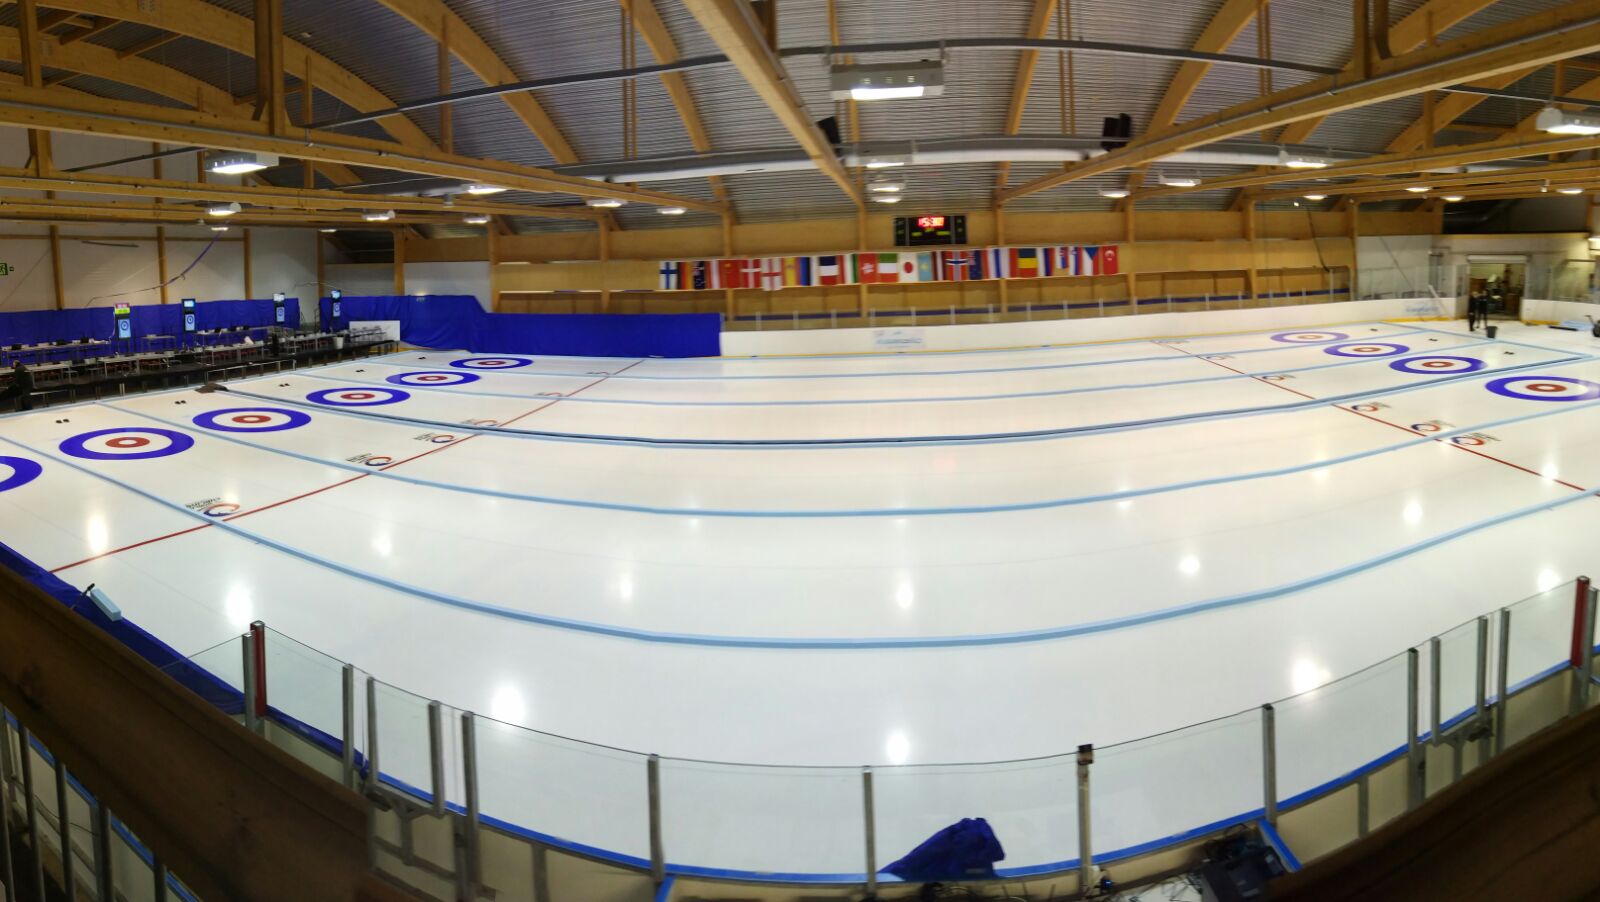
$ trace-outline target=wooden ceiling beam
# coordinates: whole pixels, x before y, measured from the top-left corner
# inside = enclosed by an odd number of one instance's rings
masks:
[[[860,210],[865,209],[861,191],[838,157],[832,145],[812,120],[810,114],[778,57],[766,41],[759,23],[752,20],[748,4],[741,0],[684,0],[686,6],[741,73],[745,80],[790,133],[822,172],[835,182]]]
[[[1408,52],[1422,46],[1436,36],[1493,4],[1496,0],[1429,0],[1390,28],[1388,36],[1389,49],[1397,53]],[[1291,123],[1277,136],[1281,144],[1302,144],[1307,142],[1326,117],[1319,116]],[[1459,115],[1444,109],[1444,105],[1452,98],[1472,99],[1473,95],[1455,94],[1441,102],[1435,114],[1436,121],[1447,115],[1452,119]],[[1420,147],[1423,142],[1419,140],[1401,147],[1392,142],[1388,149],[1396,151]],[[1345,65],[1345,74],[1356,75],[1358,63],[1352,60]],[[1461,105],[1461,113],[1487,98],[1477,96],[1470,105]],[[1516,80],[1513,76],[1506,84]]]
[[[95,20],[93,25],[85,28],[81,28],[60,38],[60,44],[68,45],[104,32],[122,23],[122,20],[106,17],[102,17]]]
[[[50,0],[53,7],[78,13],[116,18],[207,42],[253,58],[255,50],[255,28],[251,19],[203,0],[164,0],[154,3],[143,0]],[[297,41],[284,39],[284,67],[291,72],[304,72],[309,62],[317,73],[319,88],[360,112],[394,108],[394,100],[330,59],[316,53]],[[376,122],[402,144],[418,148],[435,147],[426,133],[409,118],[399,114],[381,119]]]
[[[1355,196],[1404,193],[1405,186],[1426,186],[1432,189],[1429,194],[1451,194],[1473,189],[1527,182],[1559,187],[1572,182],[1591,182],[1600,175],[1600,161],[1584,160],[1543,166],[1483,171],[1452,175],[1424,174],[1387,179],[1371,179],[1261,192],[1257,197],[1263,201],[1298,198],[1310,193],[1338,196]],[[1418,195],[1410,194],[1412,200]]]
[[[1316,117],[1378,103],[1600,50],[1600,0],[1575,0],[1550,11],[1527,16],[1496,28],[1374,63],[1375,77],[1361,80],[1345,74],[1330,76],[1246,102],[1169,130],[1150,133],[1124,147],[1006,191],[998,198],[1003,202],[1107,172],[1144,164],[1191,148]]]
[[[380,4],[409,21],[438,42],[446,37],[450,52],[488,86],[521,81],[520,77],[473,29],[442,0],[377,0]],[[501,99],[527,126],[543,145],[557,163],[565,164],[579,162],[579,156],[555,122],[531,92],[523,91],[502,95]],[[296,72],[300,68],[291,64],[290,68]]]
[[[157,48],[182,36],[175,32],[164,32],[155,35],[125,49],[117,52],[118,58],[125,58],[137,56],[156,48]]]
[[[1018,135],[1025,112],[1040,53],[1036,50],[1025,50],[1020,52],[1008,106],[1004,130],[1005,135]],[[1047,36],[1051,22],[1058,5],[1057,0],[1035,0],[1025,34],[1028,39],[1041,39]],[[996,190],[1003,190],[1009,182],[1010,161],[1003,161],[998,164],[996,175]]]
[[[653,0],[618,0],[631,15],[635,26],[658,63],[665,64],[675,62],[680,58],[680,53]],[[705,154],[712,150],[712,144],[686,79],[681,72],[661,73],[660,78],[696,151]],[[726,201],[728,197],[723,178],[713,175],[709,180],[717,200]]]
[[[723,208],[718,204],[657,191],[620,186],[508,162],[462,156],[329,132],[297,130],[293,136],[271,135],[266,123],[169,108],[0,84],[0,124],[94,134],[208,148],[243,150],[322,162],[364,166],[470,182],[490,182],[513,190],[561,193],[664,206],[678,206],[721,215]],[[536,215],[537,207],[529,207],[527,215]]]

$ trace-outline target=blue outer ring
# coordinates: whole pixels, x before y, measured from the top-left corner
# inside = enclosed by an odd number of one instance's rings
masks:
[[[1272,340],[1285,343],[1311,345],[1329,343],[1348,340],[1350,336],[1345,333],[1322,330],[1308,329],[1277,333],[1271,336]],[[1299,341],[1288,336],[1301,335],[1305,334],[1324,334],[1332,337],[1325,339],[1319,339],[1312,341]]]
[[[1324,348],[1324,353],[1337,356],[1353,358],[1369,359],[1387,357],[1410,352],[1411,348],[1405,345],[1391,342],[1354,342],[1350,343],[1331,346]],[[1364,347],[1374,346],[1392,349],[1382,353],[1368,354],[1349,353],[1345,348]]]
[[[1516,376],[1496,379],[1486,383],[1485,388],[1494,393],[1515,399],[1551,402],[1568,402],[1600,398],[1600,383],[1568,377],[1552,376]],[[1511,383],[1521,381],[1540,381],[1565,383],[1584,387],[1585,391],[1579,394],[1558,396],[1545,396],[1520,393],[1509,387]]]
[[[195,443],[193,437],[176,431],[149,427],[121,427],[98,430],[77,435],[64,440],[59,447],[60,451],[70,456],[91,460],[137,460],[157,458],[174,455],[190,449]],[[98,437],[120,433],[143,433],[167,438],[171,443],[168,447],[150,451],[122,454],[115,454],[89,450],[86,446],[86,442]]]
[[[530,365],[535,361],[531,359],[511,356],[476,356],[450,361],[449,365],[453,368],[475,370],[501,370],[518,368]],[[511,361],[510,366],[490,367],[474,367],[469,365],[470,363],[485,360],[502,360]]]
[[[312,392],[306,396],[308,401],[328,406],[345,407],[365,407],[378,406],[396,403],[409,399],[411,394],[402,390],[371,386],[348,386],[348,387],[324,389]],[[350,401],[336,400],[330,397],[334,392],[369,391],[377,393],[390,393],[393,397],[362,401]]]
[[[36,479],[42,472],[42,465],[32,460],[26,458],[10,456],[0,456],[0,465],[5,465],[14,470],[12,475],[0,481],[0,492],[20,487]]]
[[[1402,359],[1391,362],[1390,368],[1403,373],[1426,375],[1455,375],[1479,371],[1485,369],[1488,365],[1486,361],[1476,358],[1448,355],[1426,355],[1428,356]],[[1410,364],[1425,360],[1450,360],[1464,362],[1469,364],[1468,368],[1443,371],[1411,368]]]
[[[311,416],[301,411],[270,407],[237,407],[206,412],[193,417],[193,422],[199,426],[217,431],[251,433],[279,431],[298,428],[311,422]],[[282,415],[288,418],[288,422],[276,425],[258,426],[232,426],[218,423],[216,419],[226,414],[237,413],[269,413]]]
[[[385,381],[393,384],[400,385],[422,387],[445,387],[465,384],[477,381],[482,378],[474,373],[464,372],[417,371],[388,376]],[[428,383],[416,383],[405,381],[410,378],[424,375],[441,375],[454,377],[454,381],[444,381]]]

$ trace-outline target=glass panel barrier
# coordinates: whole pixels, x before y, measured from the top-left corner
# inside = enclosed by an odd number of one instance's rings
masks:
[[[769,767],[664,759],[660,761],[663,829],[667,861],[702,868],[750,872],[857,875],[865,870],[864,798],[861,771],[853,768]],[[880,854],[879,867],[893,859]],[[879,848],[889,852],[880,838]]]
[[[1008,870],[1063,864],[1078,858],[1076,755],[1066,755],[1032,760],[975,765],[923,765],[874,768],[878,852],[881,866],[896,860],[938,831],[965,818],[985,817],[1007,855],[999,867]]]
[[[479,716],[474,719],[481,814],[513,827],[529,828],[560,845],[583,847],[576,850],[612,853],[649,861],[648,826],[649,822],[647,756],[561,738]]]
[[[327,735],[336,745],[328,751],[338,755],[342,747],[343,727],[343,663],[276,631],[268,629],[265,643],[267,700],[270,707]],[[356,720],[358,735],[363,721]],[[364,695],[358,683],[356,696]]]
[[[1092,848],[1097,859],[1259,811],[1263,806],[1262,735],[1260,710],[1252,710],[1152,737],[1097,749],[1091,771]]]
[[[432,800],[432,780],[430,746],[428,726],[428,700],[380,681],[375,681],[375,695],[377,719],[377,753],[380,770],[385,783],[425,801]]]
[[[164,672],[224,712],[237,716],[242,715],[243,666],[241,638],[234,637],[162,668]]]
[[[1479,620],[1473,619],[1439,636],[1439,707],[1438,718],[1443,732],[1448,732],[1454,724],[1473,713],[1476,706],[1478,678],[1478,644]],[[1424,673],[1424,685],[1431,684],[1431,673]],[[1487,668],[1484,679],[1488,680]],[[1423,707],[1425,714],[1430,709]]]
[[[1399,655],[1344,678],[1274,704],[1278,800],[1283,803],[1344,777],[1392,752],[1407,747],[1407,656]]]
[[[1574,583],[1569,582],[1509,606],[1510,626],[1507,685],[1514,693],[1519,687],[1550,670],[1564,665],[1569,659],[1572,642],[1576,592]],[[1491,679],[1491,695],[1494,691],[1495,680]]]

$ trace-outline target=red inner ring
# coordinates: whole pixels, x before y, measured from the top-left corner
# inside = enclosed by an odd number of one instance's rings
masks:
[[[107,444],[109,447],[121,449],[142,447],[150,444],[150,440],[145,438],[137,437],[120,437],[109,440]]]
[[[1527,390],[1544,393],[1558,392],[1564,390],[1566,386],[1550,383],[1534,383],[1526,386]]]
[[[1448,361],[1422,361],[1419,366],[1434,368],[1439,368],[1452,366],[1454,362]]]
[[[347,400],[364,400],[374,398],[373,394],[365,392],[353,392],[342,395],[342,397]]]
[[[246,415],[238,415],[231,418],[233,422],[243,424],[256,424],[265,423],[271,421],[269,416],[257,414],[250,414]]]

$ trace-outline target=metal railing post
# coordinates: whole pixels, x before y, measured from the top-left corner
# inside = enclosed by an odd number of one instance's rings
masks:
[[[1079,895],[1087,894],[1092,883],[1094,868],[1092,849],[1091,789],[1090,778],[1090,768],[1094,760],[1094,748],[1091,743],[1078,746],[1076,762],[1079,870]]]
[[[1440,735],[1445,729],[1440,721],[1443,710],[1443,704],[1438,697],[1443,688],[1445,668],[1442,658],[1445,645],[1435,637],[1427,641],[1427,683],[1430,687],[1427,715],[1429,722],[1429,732],[1427,732],[1427,745],[1438,745],[1444,739]]]
[[[103,799],[96,799],[94,832],[95,840],[95,866],[97,895],[100,902],[112,902],[115,898],[112,858],[111,854],[113,846],[111,831],[111,819],[109,810]]]
[[[1270,703],[1261,706],[1263,785],[1264,804],[1263,808],[1264,818],[1268,824],[1276,826],[1277,816],[1277,802],[1276,795],[1277,785],[1276,764],[1275,709]]]
[[[1591,586],[1586,603],[1586,618],[1587,628],[1583,653],[1581,702],[1586,709],[1591,700],[1593,688],[1595,650],[1593,639],[1593,629],[1596,622],[1597,604],[1600,600],[1600,590]]]
[[[366,683],[367,725],[367,739],[366,756],[367,770],[366,785],[369,792],[377,789],[380,783],[379,756],[379,730],[376,685],[376,679],[368,675]]]
[[[1418,737],[1419,723],[1419,705],[1418,694],[1420,690],[1419,653],[1415,647],[1407,650],[1407,810],[1413,809],[1420,804],[1422,797],[1423,759]]]
[[[166,902],[168,894],[168,873],[163,861],[156,855],[152,860],[152,868],[154,884],[154,902]]]
[[[658,754],[650,754],[647,760],[647,792],[649,827],[649,843],[652,879],[658,887],[665,881],[665,863],[662,828],[661,807],[660,762]]]
[[[35,898],[40,902],[46,902],[38,806],[36,799],[32,762],[32,736],[26,725],[19,728],[20,754],[20,767],[23,784],[26,824],[32,856],[32,875],[35,888]]]
[[[257,717],[255,700],[257,695],[256,645],[254,639],[254,628],[251,632],[244,634],[241,638],[243,712],[244,726],[252,732],[261,733],[261,728]]]
[[[429,738],[430,768],[432,799],[432,811],[435,816],[443,816],[445,812],[445,771],[443,741],[442,706],[439,701],[429,701],[427,715]]]
[[[1592,588],[1590,579],[1586,576],[1579,576],[1575,584],[1575,598],[1570,663],[1572,670],[1572,688],[1569,700],[1569,713],[1574,715],[1581,712],[1586,706],[1588,697],[1587,687],[1589,683],[1589,662],[1593,649]]]
[[[1477,620],[1476,639],[1475,708],[1474,716],[1480,727],[1488,723],[1487,685],[1488,651],[1488,627],[1489,621],[1487,616],[1479,616]],[[1479,741],[1479,763],[1487,757],[1488,738],[1485,734]]]
[[[1504,750],[1509,696],[1508,685],[1508,662],[1510,643],[1511,611],[1504,607],[1500,612],[1498,644],[1498,659],[1496,663],[1496,674],[1497,699],[1495,705],[1495,721],[1493,741],[1494,754],[1498,755]]]
[[[481,868],[478,766],[476,750],[475,715],[471,712],[462,712],[460,721],[463,765],[463,782],[466,814],[465,819],[465,839],[466,867],[470,888],[474,894],[469,898],[476,898],[476,890],[480,882]]]
[[[875,817],[875,804],[873,786],[873,774],[871,766],[863,766],[862,771],[863,813],[865,863],[865,872],[868,895],[875,895],[877,888]]]
[[[344,664],[342,670],[342,719],[341,723],[343,747],[342,752],[342,770],[343,784],[350,789],[356,789],[355,747],[357,742],[356,727],[355,681],[355,667],[350,664]]]

